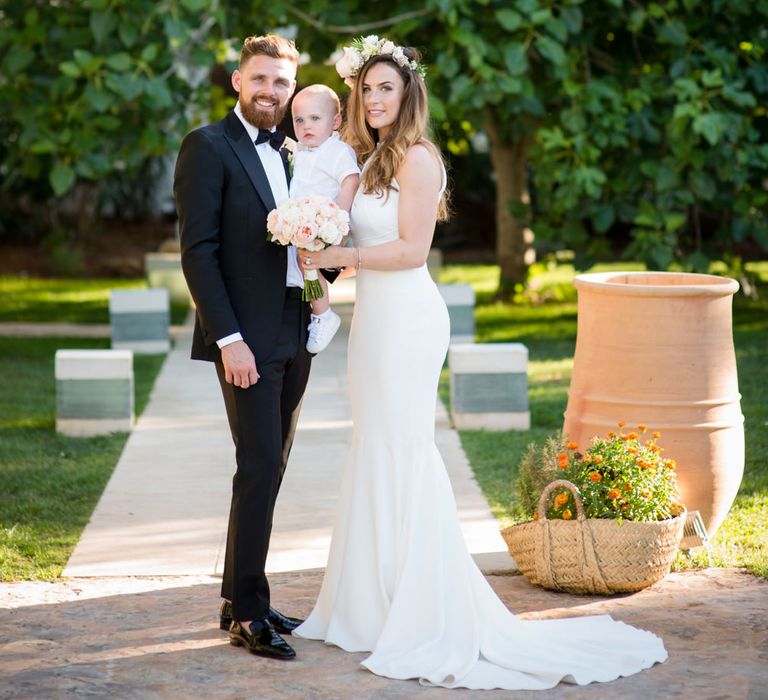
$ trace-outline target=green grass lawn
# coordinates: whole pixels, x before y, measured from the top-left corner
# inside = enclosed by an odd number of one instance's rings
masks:
[[[512,304],[496,302],[492,299],[498,272],[496,266],[447,266],[442,272],[441,283],[472,283],[477,293],[477,342],[522,342],[529,348],[529,399],[532,429],[525,432],[460,431],[461,440],[479,483],[502,527],[529,518],[529,514],[521,512],[515,500],[514,483],[518,466],[527,445],[533,441],[539,442],[561,430],[572,368],[576,331],[576,295],[571,283],[574,273],[572,266],[562,265],[538,269],[531,291]],[[765,391],[768,381],[768,286],[764,285],[760,301],[751,301],[739,296],[734,303],[734,334],[746,435],[746,459],[744,476],[738,496],[728,517],[715,536],[709,554],[701,550],[689,560],[680,554],[676,563],[677,568],[712,565],[743,567],[768,579],[768,395]],[[749,265],[748,270],[766,283],[768,279],[768,262]],[[447,400],[448,374],[445,370],[440,393]],[[593,270],[634,269],[623,263]]]
[[[110,291],[114,289],[142,289],[148,287],[144,278],[128,279],[81,279],[59,278],[32,278],[13,276],[0,276],[0,322],[37,322],[90,323],[109,324],[109,311],[108,307]],[[190,310],[186,304],[171,303],[171,324],[182,324]]]
[[[128,436],[124,433],[92,438],[68,438],[55,433],[55,396],[54,355],[57,348],[109,348],[109,340],[46,338],[0,338],[0,366],[6,368],[0,375],[0,580],[37,579],[53,579],[59,576],[115,466]],[[137,416],[144,408],[165,355],[136,355],[134,359],[136,410]]]

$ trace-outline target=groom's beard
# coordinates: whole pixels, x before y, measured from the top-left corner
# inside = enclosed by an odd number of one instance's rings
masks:
[[[272,110],[265,111],[255,106],[255,99],[249,102],[245,100],[240,95],[239,100],[243,116],[250,124],[259,129],[270,129],[278,125],[283,119],[287,110],[287,103],[281,106],[275,101]]]

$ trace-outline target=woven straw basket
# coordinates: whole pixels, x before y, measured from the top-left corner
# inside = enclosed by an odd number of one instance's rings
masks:
[[[578,489],[568,480],[558,480],[549,484],[541,494],[538,506],[538,520],[505,528],[501,533],[521,572],[533,583],[549,589],[578,593],[608,594],[638,591],[661,580],[668,572],[681,540],[686,517],[685,513],[668,520],[649,522],[586,518]],[[546,518],[547,503],[552,492],[559,488],[567,488],[574,496],[578,515],[576,521],[550,520]]]

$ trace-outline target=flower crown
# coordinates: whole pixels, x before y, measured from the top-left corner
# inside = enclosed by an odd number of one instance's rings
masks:
[[[392,41],[372,35],[355,39],[350,46],[344,48],[344,54],[335,65],[337,72],[347,85],[351,88],[355,84],[353,80],[363,66],[370,58],[380,55],[387,55],[401,68],[415,71],[424,78],[427,74],[424,66],[406,56],[403,47],[395,45]]]

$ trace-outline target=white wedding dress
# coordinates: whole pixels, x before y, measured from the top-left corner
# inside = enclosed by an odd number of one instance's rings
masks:
[[[546,689],[564,682],[583,684],[631,675],[668,657],[659,637],[604,616],[538,621],[520,620],[505,608],[475,564],[466,547],[446,469],[434,441],[435,409],[439,376],[449,342],[449,322],[446,307],[425,266],[415,269],[385,272],[362,269],[357,276],[356,300],[349,341],[348,369],[353,421],[352,442],[343,476],[329,559],[319,598],[309,618],[294,632],[295,636],[324,641],[351,652],[371,652],[361,664],[378,675],[399,679],[418,679],[424,684],[475,689]],[[351,213],[354,244],[364,249],[398,239],[398,192],[390,192],[388,199],[364,194],[358,190]]]

